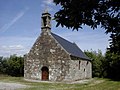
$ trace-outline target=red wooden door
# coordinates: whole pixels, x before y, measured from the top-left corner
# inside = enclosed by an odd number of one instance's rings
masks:
[[[42,80],[49,80],[49,71],[47,67],[43,67],[42,70]]]

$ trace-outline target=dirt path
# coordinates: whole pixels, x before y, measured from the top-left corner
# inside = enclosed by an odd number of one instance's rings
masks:
[[[16,90],[16,89],[29,87],[29,86],[17,83],[12,83],[0,82],[0,90]]]

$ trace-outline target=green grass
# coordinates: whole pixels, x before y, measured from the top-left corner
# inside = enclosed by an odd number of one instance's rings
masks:
[[[31,86],[31,87],[23,89],[22,90],[120,90],[120,82],[118,81],[112,81],[108,79],[94,78],[88,82],[83,84],[74,84],[58,83],[53,83],[37,82],[29,82],[24,80],[23,77],[16,77],[4,76],[0,76],[0,81],[5,82],[11,82],[20,83],[22,84]],[[20,90],[22,89],[18,89]]]

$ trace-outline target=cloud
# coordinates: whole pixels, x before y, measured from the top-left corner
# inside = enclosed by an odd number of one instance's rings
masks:
[[[21,45],[11,45],[7,46],[3,45],[5,46],[0,46],[0,52],[7,53],[12,53],[12,54],[16,52],[20,52],[25,50],[25,47]]]
[[[53,0],[44,0],[43,3],[47,5],[53,5]]]
[[[49,11],[53,11],[54,10],[52,6],[56,5],[53,3],[53,0],[43,0],[41,6],[42,7],[48,10]]]
[[[11,45],[9,46],[1,46],[0,50],[1,48],[1,50],[5,50],[6,52],[6,50],[10,51],[15,50],[23,50],[25,48],[21,45]]]
[[[0,46],[0,56],[8,57],[9,56],[15,54],[19,55],[23,55],[29,52],[30,49],[34,43],[37,37],[21,37],[11,36],[7,36],[5,37],[0,37],[0,43],[1,41]]]
[[[17,14],[10,22],[6,24],[1,28],[0,29],[3,33],[4,32],[7,30],[14,24],[22,17],[23,17],[23,16],[29,8],[27,7],[26,6],[25,10],[22,11]]]
[[[20,55],[22,55],[26,54],[27,50],[24,46],[20,45],[11,45],[7,46],[3,45],[5,46],[0,46],[0,56],[1,56],[7,57],[14,54]]]

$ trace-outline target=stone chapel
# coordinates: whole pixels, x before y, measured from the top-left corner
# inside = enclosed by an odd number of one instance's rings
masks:
[[[87,57],[75,43],[70,43],[72,42],[68,41],[62,37],[59,36],[51,32],[51,15],[47,12],[49,11],[44,11],[46,12],[42,13],[41,22],[41,35],[39,36],[30,50],[28,54],[25,55],[24,64],[24,78],[27,79],[37,80],[44,81],[74,81],[84,79],[92,78],[91,60]]]

